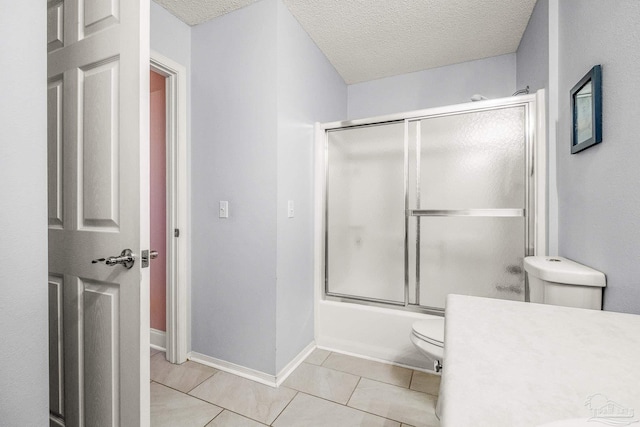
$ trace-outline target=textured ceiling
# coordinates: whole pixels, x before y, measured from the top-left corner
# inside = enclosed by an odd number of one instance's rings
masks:
[[[258,0],[153,0],[162,6],[188,25],[197,25],[217,17],[248,5]]]
[[[348,84],[355,83],[473,60],[515,52],[531,15],[536,0],[282,0]],[[155,0],[187,24],[195,25],[254,2],[256,0]]]

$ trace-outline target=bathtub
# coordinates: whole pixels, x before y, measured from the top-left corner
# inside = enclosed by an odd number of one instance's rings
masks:
[[[320,299],[316,299],[315,310],[315,337],[316,345],[320,348],[416,369],[432,371],[433,367],[432,363],[419,353],[410,340],[412,325],[415,321],[427,319],[436,317],[432,315],[394,309]]]

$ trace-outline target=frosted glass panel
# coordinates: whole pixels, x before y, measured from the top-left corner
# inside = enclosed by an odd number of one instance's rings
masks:
[[[440,209],[525,208],[525,136],[524,107],[512,107],[502,109],[423,119],[420,123],[420,143],[421,147],[420,170],[420,209]]]
[[[450,293],[524,301],[524,279],[523,270],[525,219],[521,218],[448,217],[421,217],[420,222],[420,303],[424,306],[444,308],[446,295]]]
[[[506,108],[422,119],[412,136],[420,156],[410,153],[410,169],[415,169],[419,198],[412,206],[424,210],[526,209],[526,158],[525,107],[518,106]],[[415,219],[419,224],[419,243],[411,248],[410,254],[419,253],[419,305],[444,309],[446,294],[453,293],[524,301],[524,280],[522,264],[525,252],[526,218],[522,217],[425,216]]]
[[[327,289],[330,294],[351,296],[398,302],[404,301],[404,122],[375,126],[328,131],[327,208]]]

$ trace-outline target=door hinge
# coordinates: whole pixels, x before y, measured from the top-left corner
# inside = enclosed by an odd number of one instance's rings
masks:
[[[180,231],[177,227],[175,230],[174,228],[174,237],[179,237],[180,233]]]

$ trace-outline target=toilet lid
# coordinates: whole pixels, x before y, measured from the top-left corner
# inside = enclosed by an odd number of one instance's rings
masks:
[[[444,341],[444,322],[445,320],[442,316],[437,318],[431,319],[415,322],[413,325],[413,331],[418,335],[428,341],[439,343],[442,345]]]

